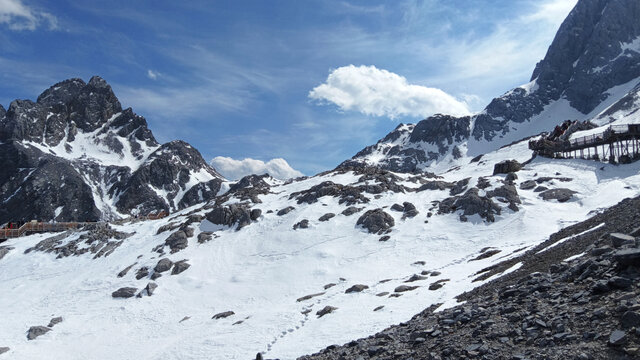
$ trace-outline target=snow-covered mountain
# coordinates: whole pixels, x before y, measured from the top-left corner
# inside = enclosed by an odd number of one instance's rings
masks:
[[[70,79],[56,84],[42,93],[35,102],[28,100],[15,100],[6,111],[0,105],[0,164],[3,169],[0,179],[0,223],[12,220],[70,220],[93,221],[103,219],[114,219],[132,214],[146,215],[150,212],[162,210],[171,211],[181,209],[210,199],[218,194],[223,178],[204,161],[198,151],[185,142],[175,141],[162,145],[157,142],[143,117],[136,115],[131,108],[123,109],[111,88],[102,78],[95,76],[87,83],[79,79]]]
[[[562,27],[545,60],[536,68],[534,81],[493,101],[481,115],[459,118],[437,115],[413,125],[404,124],[336,169],[313,176],[283,182],[262,174],[225,184],[194,148],[180,141],[159,146],[142,118],[122,109],[103,79],[69,80],[47,90],[37,102],[17,101],[0,114],[0,158],[9,172],[0,174],[3,215],[28,210],[72,219],[74,213],[93,214],[95,219],[160,208],[173,210],[171,216],[155,221],[131,219],[100,223],[60,234],[32,234],[0,244],[0,356],[16,359],[60,358],[75,359],[251,359],[259,352],[266,358],[290,359],[376,333],[433,305],[443,309],[456,305],[458,295],[522,267],[519,256],[548,240],[551,234],[589,218],[628,197],[640,195],[640,161],[620,166],[592,160],[534,158],[526,140],[514,141],[549,129],[568,118],[588,118],[597,125],[637,122],[640,105],[637,68],[638,4],[623,0],[581,0]],[[609,58],[607,76],[586,69]],[[580,92],[589,77],[594,77],[593,93],[583,99]],[[554,236],[559,246],[574,240],[575,231],[564,237]],[[603,228],[603,223],[592,221],[580,234]],[[360,348],[362,358],[376,356]],[[570,60],[571,68],[557,63]],[[508,261],[511,267],[493,266]]]
[[[399,127],[376,144],[366,148],[347,161],[347,166],[359,163],[377,166],[394,171],[420,171],[435,166],[440,169],[451,166],[455,159],[474,157],[526,137],[548,131],[565,120],[590,120],[599,125],[604,125],[616,119],[608,114],[618,108],[638,108],[637,94],[640,83],[640,24],[637,20],[640,16],[640,3],[634,0],[580,0],[562,24],[544,59],[537,64],[529,83],[516,88],[495,99],[481,112],[471,117],[456,118],[437,114],[414,125],[404,125]]]

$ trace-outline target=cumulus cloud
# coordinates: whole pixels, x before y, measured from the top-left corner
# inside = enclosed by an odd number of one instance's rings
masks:
[[[43,11],[38,10],[23,4],[21,0],[0,0],[0,24],[7,24],[10,29],[15,30],[34,30],[41,25],[48,25],[49,29],[57,29],[57,18],[51,14]]]
[[[401,116],[424,117],[437,113],[441,113],[453,115],[468,115],[470,111],[465,103],[439,89],[417,85],[409,84],[406,78],[392,72],[372,66],[359,66],[349,65],[333,70],[329,75],[325,83],[318,86],[311,90],[308,96],[312,99],[325,103],[333,103],[341,109],[347,111],[357,111],[366,115],[383,116],[394,118]]]
[[[247,175],[255,174],[260,175],[267,173],[274,178],[282,180],[303,176],[301,172],[292,168],[283,158],[277,158],[270,160],[266,163],[260,160],[246,158],[242,160],[238,160],[228,157],[217,156],[211,161],[211,165],[221,174],[226,178],[230,180],[237,180]]]

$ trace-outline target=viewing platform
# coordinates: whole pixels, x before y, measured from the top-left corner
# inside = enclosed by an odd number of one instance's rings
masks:
[[[610,126],[600,133],[585,136],[566,140],[557,139],[551,140],[547,138],[543,138],[539,140],[533,140],[529,142],[529,148],[542,156],[557,158],[578,158],[600,160],[607,160],[612,163],[619,162],[625,163],[640,155],[640,124],[630,124],[626,125],[614,125]]]

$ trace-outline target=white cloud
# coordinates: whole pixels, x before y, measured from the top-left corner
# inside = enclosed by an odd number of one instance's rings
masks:
[[[147,72],[147,77],[153,80],[156,80],[161,74],[150,69],[148,69]]]
[[[10,29],[15,30],[34,30],[41,25],[48,25],[49,29],[57,29],[57,18],[51,14],[43,11],[38,10],[23,4],[21,0],[0,0],[0,24],[7,24]]]
[[[211,165],[221,174],[226,178],[232,180],[237,180],[247,175],[255,174],[260,175],[267,173],[274,178],[284,180],[304,175],[299,171],[294,169],[282,158],[276,158],[271,160],[266,163],[260,160],[246,158],[242,160],[238,160],[228,157],[217,156],[211,161]]]
[[[333,70],[329,75],[325,83],[314,88],[309,94],[310,98],[322,102],[333,103],[343,110],[348,111],[357,111],[366,115],[387,116],[393,119],[400,116],[425,117],[437,113],[456,115],[466,115],[470,113],[465,103],[439,89],[410,84],[401,76],[383,69],[379,69],[374,66],[359,66],[349,65]]]

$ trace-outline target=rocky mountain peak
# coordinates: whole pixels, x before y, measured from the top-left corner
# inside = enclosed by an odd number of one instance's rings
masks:
[[[583,113],[590,113],[606,96],[605,92],[611,87],[625,83],[640,76],[640,43],[638,47],[628,46],[640,37],[640,3],[633,0],[581,0],[562,24],[544,59],[538,63],[530,80],[536,80],[542,91],[548,93],[549,98],[556,99],[564,95],[570,102],[572,106]]]
[[[39,95],[37,99],[37,103],[47,106],[52,106],[56,104],[67,104],[75,97],[76,97],[87,84],[82,79],[76,78],[67,79],[52,86]]]
[[[69,79],[58,83],[43,92],[36,102],[29,100],[17,100],[12,102],[7,111],[0,112],[0,164],[6,172],[0,178],[0,201],[5,205],[0,214],[0,222],[24,219],[88,220],[111,219],[133,214],[147,214],[158,210],[175,211],[215,197],[221,186],[222,178],[202,157],[198,151],[185,142],[178,140],[162,145],[156,141],[144,117],[137,115],[130,107],[123,110],[110,85],[102,77],[94,76],[86,83],[80,79]],[[64,187],[75,191],[58,194],[58,190]],[[34,200],[33,195],[48,199],[44,202]]]

